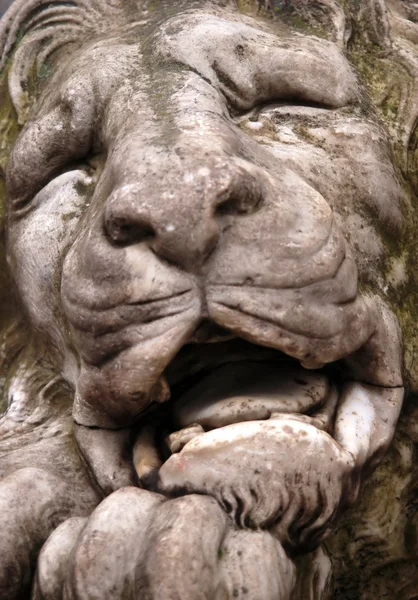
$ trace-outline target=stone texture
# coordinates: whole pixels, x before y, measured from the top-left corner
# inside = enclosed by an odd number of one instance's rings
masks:
[[[416,594],[415,394],[418,390],[416,288],[415,142],[418,26],[415,3],[367,0],[363,3],[328,0],[275,2],[104,0],[16,0],[0,24],[0,164],[5,176],[0,209],[1,259],[0,362],[0,531],[0,595],[10,598],[85,600],[98,598],[315,600],[390,597],[413,599]],[[391,446],[407,387],[408,395],[395,440]]]

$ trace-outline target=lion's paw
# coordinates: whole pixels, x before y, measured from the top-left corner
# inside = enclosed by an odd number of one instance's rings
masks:
[[[213,496],[241,528],[269,529],[285,547],[307,550],[317,546],[328,534],[341,508],[346,502],[347,491],[350,487],[350,477],[353,467],[353,460],[350,454],[342,450],[328,434],[319,430],[303,420],[286,415],[283,419],[239,423],[208,432],[191,440],[180,453],[172,455],[160,469],[160,489],[165,493],[203,493]]]

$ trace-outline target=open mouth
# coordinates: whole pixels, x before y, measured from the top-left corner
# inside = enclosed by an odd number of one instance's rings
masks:
[[[208,494],[215,499],[239,528],[268,529],[286,547],[313,547],[327,535],[342,509],[352,503],[357,496],[361,480],[377,466],[391,441],[403,398],[399,364],[394,359],[400,347],[394,324],[386,314],[380,321],[370,339],[358,350],[346,357],[311,370],[281,351],[249,342],[206,321],[180,350],[165,370],[164,375],[171,391],[171,398],[139,421],[133,459],[140,485],[170,498],[190,494]],[[379,383],[361,380],[360,376],[370,374],[380,379]]]
[[[224,340],[217,338],[216,343],[213,339],[206,342],[193,343],[185,345],[166,370],[166,377],[171,389],[171,400],[169,407],[175,427],[184,428],[194,424],[200,425],[205,431],[242,421],[268,419],[275,413],[288,413],[311,414],[323,408],[333,401],[335,389],[334,379],[338,379],[338,367],[311,371],[302,367],[298,361],[277,350],[256,345],[239,338]],[[335,371],[334,376],[329,371]]]
[[[114,430],[129,427],[134,441],[133,460],[140,484],[146,487],[169,471],[176,457],[190,455],[199,467],[194,470],[192,479],[201,478],[202,456],[212,456],[229,440],[221,461],[225,470],[228,451],[233,448],[237,457],[242,452],[253,460],[253,446],[256,441],[262,457],[268,438],[273,458],[287,455],[287,451],[272,452],[278,435],[281,440],[290,426],[282,420],[297,421],[301,435],[314,437],[319,433],[327,439],[335,439],[350,456],[358,455],[364,461],[384,451],[394,431],[403,397],[400,331],[396,319],[390,309],[377,297],[359,296],[351,303],[320,302],[322,295],[313,302],[286,302],[276,293],[274,304],[270,295],[258,290],[248,307],[249,290],[240,298],[241,290],[228,290],[216,290],[220,295],[214,301],[212,292],[204,312],[197,295],[179,313],[126,327],[114,334],[118,343],[115,354],[97,365],[84,362],[77,383],[73,415],[77,425]],[[297,332],[282,325],[281,304],[300,325]],[[102,338],[81,334],[80,341],[90,340],[93,350],[102,348]],[[282,421],[276,437],[269,437],[271,428],[278,428],[277,421]],[[315,335],[314,320],[323,320],[315,325],[322,335]],[[320,324],[328,319],[327,326],[323,331]],[[300,334],[307,322],[306,335]],[[263,312],[271,314],[267,320]]]
[[[238,525],[256,527],[283,527],[278,534],[280,541],[289,538],[286,522],[291,524],[295,510],[304,522],[317,515],[326,528],[331,513],[336,516],[343,487],[351,480],[340,506],[351,504],[358,492],[360,479],[377,467],[392,438],[403,400],[400,333],[395,317],[381,300],[367,296],[363,306],[350,306],[354,322],[341,310],[349,325],[336,321],[337,339],[305,335],[300,348],[288,335],[285,342],[271,322],[259,319],[256,327],[243,322],[242,305],[236,306],[234,319],[231,311],[224,317],[214,309],[204,321],[199,306],[173,320],[161,319],[151,325],[157,332],[120,354],[100,369],[85,370],[88,383],[95,377],[101,399],[112,385],[118,394],[105,396],[105,407],[133,416],[127,426],[107,428],[115,432],[109,435],[96,423],[77,429],[82,452],[93,465],[99,452],[91,441],[91,426],[100,439],[127,440],[122,452],[133,462],[139,486],[170,497],[191,494],[207,494],[215,498]],[[109,461],[113,480],[117,467],[112,454]],[[305,503],[306,489],[312,490],[311,502]],[[311,352],[315,359],[306,364],[306,352]],[[100,454],[114,451],[99,444]],[[102,477],[104,490],[109,480]],[[134,395],[141,384],[139,399]],[[363,320],[354,318],[359,314],[367,317]],[[318,345],[325,350],[317,353]]]
[[[341,392],[347,380],[347,366],[343,360],[331,363],[319,369],[310,370],[302,366],[299,361],[278,350],[251,343],[210,322],[206,321],[201,324],[192,337],[180,350],[163,373],[171,391],[171,399],[144,416],[138,423],[145,435],[139,434],[135,452],[140,462],[136,467],[141,482],[154,481],[160,466],[172,455],[179,452],[193,439],[207,432],[240,423],[281,418],[287,414],[332,435],[336,410]],[[147,462],[150,444],[158,450],[158,459]]]

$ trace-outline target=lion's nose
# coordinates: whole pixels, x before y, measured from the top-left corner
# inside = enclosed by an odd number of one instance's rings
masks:
[[[154,187],[140,183],[125,184],[115,189],[106,202],[104,214],[104,226],[106,235],[114,246],[124,247],[139,244],[147,244],[158,256],[187,270],[194,270],[202,265],[214,250],[225,228],[229,228],[235,219],[247,216],[260,208],[263,203],[264,192],[261,178],[254,171],[239,164],[225,166],[225,162],[222,167],[216,168],[199,167],[196,171],[178,174],[174,181],[172,175],[163,187],[160,182],[155,182]]]

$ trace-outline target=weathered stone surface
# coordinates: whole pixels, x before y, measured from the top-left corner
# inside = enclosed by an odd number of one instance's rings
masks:
[[[412,600],[418,594],[415,448],[418,381],[416,161],[416,125],[418,114],[418,5],[397,0],[236,1],[232,0],[16,0],[0,23],[0,167],[4,173],[0,201],[0,596],[11,600],[32,597],[37,600],[152,599],[344,600],[395,597]],[[393,442],[406,388],[407,398]]]

